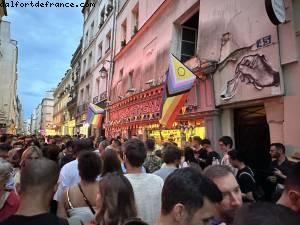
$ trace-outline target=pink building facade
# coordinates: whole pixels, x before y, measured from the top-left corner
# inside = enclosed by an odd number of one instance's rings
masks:
[[[217,63],[216,70],[212,73],[214,86],[214,95],[216,107],[220,110],[220,116],[222,135],[229,135],[235,138],[235,147],[245,152],[250,161],[263,164],[269,153],[269,143],[278,142],[284,143],[287,148],[287,155],[300,148],[300,121],[298,117],[300,110],[300,91],[295,87],[299,82],[300,66],[299,62],[300,38],[299,32],[300,24],[299,14],[300,10],[299,1],[285,0],[283,10],[285,14],[285,20],[282,24],[274,25],[268,15],[264,1],[230,0],[219,1],[215,0],[200,0],[198,51],[199,60],[203,59]],[[282,1],[276,1],[279,5]]]
[[[218,112],[215,108],[212,85],[212,79],[204,76],[196,82],[185,105],[176,120],[173,129],[167,130],[159,126],[160,108],[162,93],[162,86],[168,66],[169,53],[173,54],[183,61],[197,73],[200,65],[196,57],[199,16],[199,1],[195,0],[180,1],[162,0],[149,1],[142,0],[123,1],[118,10],[116,26],[116,50],[114,60],[114,71],[111,86],[111,104],[108,110],[108,116],[107,131],[110,136],[121,135],[125,136],[136,135],[151,136],[162,142],[171,137],[181,144],[191,136],[196,135],[205,136],[215,141],[220,134],[220,126]],[[159,99],[158,104],[154,99]]]
[[[269,143],[281,142],[286,145],[288,154],[300,149],[300,122],[298,116],[300,112],[300,90],[296,87],[299,83],[300,66],[299,62],[300,46],[300,1],[284,0],[285,22],[279,25],[274,25],[268,16],[264,1],[232,0],[188,0],[184,1],[178,0],[130,0],[120,1],[116,17],[116,36],[112,78],[109,85],[110,95],[110,103],[106,125],[107,134],[112,136],[119,135],[126,136],[144,134],[165,140],[167,135],[176,136],[178,140],[187,140],[190,135],[199,134],[212,140],[214,146],[217,150],[218,138],[223,135],[232,136],[235,140],[235,147],[243,150],[253,160],[260,154],[262,159],[268,156]],[[168,66],[169,53],[173,54],[191,68],[200,76],[192,90],[185,106],[174,124],[174,130],[166,131],[157,123],[160,116],[157,105],[160,105],[162,86]]]

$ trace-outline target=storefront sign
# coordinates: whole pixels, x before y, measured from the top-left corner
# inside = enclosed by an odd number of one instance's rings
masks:
[[[110,112],[110,119],[111,121],[138,116],[140,116],[146,114],[155,113],[160,111],[161,103],[161,99],[156,99],[144,102],[143,102],[139,104],[132,105],[128,107],[115,111]]]
[[[265,0],[265,4],[267,13],[271,21],[274,25],[278,25],[284,23],[286,18],[285,14],[285,10],[284,1],[282,0]]]

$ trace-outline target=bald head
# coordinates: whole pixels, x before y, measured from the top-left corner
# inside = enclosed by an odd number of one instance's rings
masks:
[[[43,159],[39,159],[30,161],[26,167],[22,169],[21,174],[21,193],[32,192],[34,192],[38,194],[40,192],[45,192],[53,190],[57,182],[59,174],[59,170],[55,162],[52,161],[48,159],[42,158]]]

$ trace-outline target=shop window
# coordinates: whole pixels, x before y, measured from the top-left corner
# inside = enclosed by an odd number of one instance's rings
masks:
[[[196,55],[197,44],[198,24],[199,16],[199,12],[194,15],[181,26],[181,61],[184,62],[188,60]]]

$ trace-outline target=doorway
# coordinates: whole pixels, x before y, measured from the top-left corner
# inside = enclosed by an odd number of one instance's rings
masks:
[[[268,170],[271,160],[269,152],[270,141],[270,137],[269,126],[266,119],[266,114],[264,106],[255,106],[257,107],[242,108],[234,110],[234,125],[235,141],[237,150],[242,152],[245,159],[245,163],[250,166],[254,170],[262,172]]]

